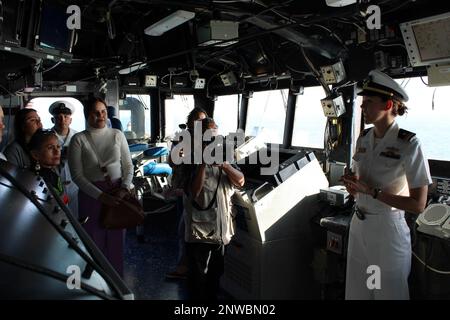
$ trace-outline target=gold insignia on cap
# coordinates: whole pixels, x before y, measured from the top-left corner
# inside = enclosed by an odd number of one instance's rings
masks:
[[[371,87],[367,84],[365,84],[364,83],[363,90],[367,90],[375,92],[386,95],[393,97],[394,95],[394,93],[377,88]]]

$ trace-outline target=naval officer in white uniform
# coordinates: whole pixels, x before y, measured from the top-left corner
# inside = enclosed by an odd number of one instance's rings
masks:
[[[65,101],[56,101],[50,105],[49,112],[52,116],[52,121],[54,124],[53,130],[57,136],[58,142],[61,148],[61,154],[60,175],[69,199],[68,207],[75,218],[78,218],[78,187],[72,180],[67,157],[67,150],[72,138],[76,133],[78,132],[70,127],[72,120],[72,114],[76,111],[73,105]]]
[[[347,261],[346,286],[346,299],[373,299],[377,300],[394,299],[409,299],[408,278],[411,266],[411,254],[410,231],[404,217],[405,211],[418,214],[422,212],[426,205],[428,186],[431,182],[428,163],[423,154],[421,145],[414,133],[399,128],[394,117],[403,115],[407,108],[404,103],[409,99],[404,89],[391,78],[380,71],[375,70],[370,72],[359,95],[363,96],[362,110],[365,123],[374,126],[363,131],[358,139],[353,160],[353,173],[345,175],[343,179],[348,191],[355,197],[356,208],[350,227]]]

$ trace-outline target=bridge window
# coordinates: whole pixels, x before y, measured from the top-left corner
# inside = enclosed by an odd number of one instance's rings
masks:
[[[283,140],[287,101],[288,95],[288,89],[283,90],[275,90],[259,92],[255,92],[249,101],[247,119],[246,130],[245,132],[246,136],[250,136],[263,135],[264,142],[281,144]]]
[[[63,101],[71,104],[75,109],[74,113],[72,115],[72,123],[70,127],[77,131],[83,131],[85,128],[85,120],[83,111],[83,107],[82,103],[78,100],[74,98],[70,97],[38,97],[34,98],[27,103],[26,107],[32,108],[36,110],[41,120],[43,128],[50,129],[55,125],[51,122],[52,116],[48,111],[49,107],[53,102],[58,101]]]
[[[176,132],[180,130],[179,128],[179,124],[186,124],[186,119],[189,113],[194,107],[194,99],[192,95],[174,95],[173,99],[165,99],[165,119],[166,123],[165,132],[165,137],[173,138]]]
[[[327,118],[324,116],[320,100],[325,97],[325,92],[321,86],[311,87],[305,88],[303,95],[297,96],[292,142],[292,146],[297,146],[324,149],[324,135]]]
[[[127,139],[149,139],[151,134],[150,119],[150,95],[135,95],[129,94],[119,105],[119,116],[125,135]]]
[[[449,125],[450,113],[449,103],[450,99],[450,86],[430,87],[426,86],[419,77],[413,78],[397,80],[406,90],[409,96],[409,100],[406,104],[408,107],[408,113],[402,116],[397,116],[396,120],[400,127],[416,133],[422,145],[426,157],[430,159],[441,160],[450,160],[450,150],[447,146],[449,145],[450,129]],[[427,77],[423,77],[424,82],[428,81]]]
[[[238,112],[239,106],[241,99],[241,95],[228,95],[224,96],[219,96],[215,102],[214,113],[214,118],[218,126],[219,135],[220,134],[225,136],[231,132],[236,132],[238,124]]]
[[[421,79],[421,77],[413,78],[398,79],[396,80],[407,92],[409,99],[407,103],[408,111],[405,115],[396,117],[396,121],[401,128],[414,132],[420,140],[426,158],[430,159],[450,161],[450,149],[447,147],[450,135],[450,129],[448,126],[448,119],[450,119],[450,109],[448,105],[450,98],[450,86],[429,87],[425,84],[428,80],[426,76]],[[371,125],[365,125],[365,129],[373,126]]]

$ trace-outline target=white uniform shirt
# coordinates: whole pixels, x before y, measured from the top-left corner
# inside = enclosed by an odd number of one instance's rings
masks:
[[[358,177],[363,181],[373,188],[379,188],[385,192],[405,196],[409,196],[409,189],[417,188],[432,184],[428,163],[423,154],[419,140],[407,132],[399,135],[399,129],[398,124],[394,122],[383,137],[374,148],[375,137],[373,128],[360,136],[357,142],[355,154],[353,158],[353,170]],[[387,213],[391,211],[401,211],[371,197],[371,195],[358,193],[355,199],[358,207],[362,210],[367,212],[376,214]]]
[[[71,139],[78,131],[77,131],[73,129],[69,128],[69,132],[68,135],[65,136],[59,135],[55,129],[55,128],[52,129],[56,135],[58,139],[59,145],[62,147],[68,147],[70,143]]]
[[[67,149],[73,136],[77,133],[79,133],[77,131],[73,129],[69,129],[69,133],[65,136],[59,135],[55,129],[55,128],[52,129],[57,137],[58,141],[59,144],[61,148],[61,152],[65,152],[67,157],[67,150],[63,151],[65,147]],[[62,159],[64,163],[61,172],[61,176],[64,182],[71,182],[71,176],[69,167],[67,159]]]
[[[78,216],[78,187],[72,179],[68,162],[67,155],[68,151],[67,150],[69,145],[72,138],[77,132],[76,130],[69,128],[69,132],[66,136],[60,135],[56,132],[55,128],[53,128],[53,131],[57,137],[61,150],[62,155],[61,160],[60,172],[60,176],[65,187],[65,190],[69,198],[69,207],[73,215]]]

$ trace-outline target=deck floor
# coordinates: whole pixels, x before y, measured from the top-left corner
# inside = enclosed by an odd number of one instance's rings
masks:
[[[176,265],[178,252],[178,243],[177,228],[179,219],[175,210],[164,213],[159,213],[146,216],[145,223],[145,231],[146,243],[140,243],[138,242],[135,230],[128,230],[126,238],[125,255],[124,281],[135,294],[135,299],[142,300],[184,300],[188,298],[185,280],[176,280],[166,279],[166,273],[172,271]]]

